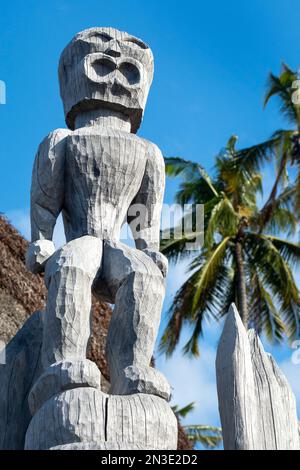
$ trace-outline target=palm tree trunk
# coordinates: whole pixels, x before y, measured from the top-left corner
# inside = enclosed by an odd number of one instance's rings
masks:
[[[248,328],[248,310],[247,303],[246,282],[243,259],[242,243],[238,240],[235,245],[235,257],[237,269],[237,282],[238,286],[237,293],[237,307],[243,323],[246,329]]]

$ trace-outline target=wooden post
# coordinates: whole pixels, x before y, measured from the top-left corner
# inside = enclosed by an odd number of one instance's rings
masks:
[[[227,316],[217,352],[216,367],[219,408],[223,432],[224,448],[228,450],[274,450],[295,450],[300,448],[299,443],[298,426],[295,397],[285,377],[270,354],[266,353],[256,333],[251,329],[248,334],[233,303]]]

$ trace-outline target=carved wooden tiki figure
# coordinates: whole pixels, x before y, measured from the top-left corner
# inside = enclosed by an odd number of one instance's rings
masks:
[[[166,400],[170,399],[170,387],[163,375],[149,366],[159,325],[164,296],[167,261],[159,251],[159,228],[164,189],[164,162],[160,151],[156,145],[135,135],[140,125],[153,75],[153,57],[150,49],[144,42],[126,33],[110,28],[92,28],[79,33],[63,51],[59,67],[60,87],[68,129],[58,129],[50,133],[39,147],[33,170],[31,197],[32,242],[27,253],[27,266],[33,272],[45,271],[45,280],[48,290],[42,352],[43,374],[32,391],[30,398],[33,412],[53,394],[53,387],[59,390],[84,386],[94,387],[100,377],[96,366],[85,358],[90,332],[91,293],[115,305],[108,334],[107,351],[111,377],[111,394],[120,395],[143,393],[159,396]],[[139,215],[138,227],[134,232],[135,248],[120,243],[120,231],[125,221],[132,222],[138,211]],[[58,216],[62,212],[67,244],[56,251],[52,239],[54,227]]]

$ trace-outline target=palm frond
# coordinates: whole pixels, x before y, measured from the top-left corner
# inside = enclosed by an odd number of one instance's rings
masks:
[[[264,106],[267,105],[271,97],[278,97],[280,104],[280,112],[288,118],[290,122],[298,124],[299,120],[299,107],[293,103],[292,96],[295,91],[293,87],[293,83],[298,79],[297,73],[292,71],[286,64],[283,64],[283,69],[280,75],[277,76],[270,72],[267,83],[267,89],[264,101]]]
[[[177,405],[172,406],[172,409],[176,416],[180,418],[185,418],[189,413],[195,409],[195,402],[193,402],[181,408]]]
[[[225,259],[229,241],[231,237],[227,236],[208,253],[205,261],[198,273],[197,279],[195,285],[194,300],[193,298],[192,311],[195,313],[199,308],[201,301],[201,295],[208,290],[215,284],[215,280],[217,276],[218,271],[224,264]],[[192,262],[191,268],[193,268],[197,262],[197,260]]]
[[[299,243],[295,243],[270,235],[266,235],[266,238],[269,239],[276,248],[285,261],[289,265],[293,267],[298,267],[300,264],[300,247]]]
[[[177,292],[168,312],[168,321],[160,341],[159,350],[169,356],[173,353],[180,339],[183,325],[189,322],[191,317],[193,296],[197,277],[197,272],[195,272],[185,281]]]
[[[294,204],[295,203],[296,189],[295,185],[289,185],[291,186],[286,187],[277,197],[274,202],[275,206],[278,207],[283,207],[290,210],[293,210]]]
[[[194,444],[200,443],[203,447],[211,449],[218,447],[222,441],[222,432],[221,428],[212,426],[204,425],[188,425],[183,427],[184,428],[188,437]]]
[[[187,176],[188,175],[194,175],[197,164],[197,163],[186,160],[180,157],[164,157],[165,163],[166,175],[170,177],[175,177],[179,175]]]
[[[272,210],[272,214],[268,221],[265,224],[264,231],[268,233],[277,234],[285,232],[288,237],[296,233],[297,227],[297,220],[294,214],[289,210],[285,208],[281,207],[274,207]]]
[[[230,156],[234,157],[236,152],[236,144],[238,140],[238,136],[236,135],[232,135],[229,139],[226,145],[226,150]]]
[[[246,237],[245,249],[248,258],[248,262],[256,266],[260,274],[260,278],[265,289],[271,292],[273,297],[274,301],[278,302],[279,308],[280,316],[285,325],[287,335],[291,336],[295,335],[299,327],[300,304],[299,293],[293,274],[289,265],[273,242],[272,238],[264,235],[250,232]]]
[[[238,217],[234,210],[233,206],[228,198],[224,197],[214,207],[210,214],[209,220],[206,228],[205,235],[205,246],[210,249],[215,242],[215,236],[218,234],[228,235],[230,236],[234,235],[237,229],[238,221]]]
[[[300,210],[300,169],[299,169],[295,185],[295,207],[299,220]]]
[[[184,227],[184,221],[178,225],[178,228],[172,227],[161,232],[160,243],[160,251],[167,257],[169,261],[176,263],[185,258],[190,257],[194,255],[194,250],[187,249],[187,245],[192,242],[196,237],[203,238],[203,229],[199,232],[193,231],[186,231],[185,229],[183,234],[182,231],[182,227]],[[177,238],[176,234],[180,235]]]
[[[250,265],[249,268],[251,274],[249,281],[249,312],[250,322],[258,333],[264,332],[269,340],[282,342],[285,328],[283,323],[277,310],[270,294],[264,287],[258,271],[255,266]]]
[[[281,229],[281,225],[280,221],[284,219],[283,213],[280,209],[291,210],[291,200],[293,199],[294,187],[286,187],[281,194],[277,196],[278,189],[283,179],[283,176],[286,170],[287,160],[287,152],[284,151],[280,159],[280,163],[277,172],[276,178],[268,198],[260,211],[259,217],[260,219],[260,231],[270,226],[272,230],[278,225],[280,231]],[[291,233],[293,233],[293,215],[290,211],[290,215],[286,212],[286,216],[287,226],[291,229]],[[286,230],[284,226],[282,230]]]
[[[232,287],[232,274],[226,265],[225,257],[226,252],[221,255],[220,251],[213,257],[214,251],[211,252],[207,256],[202,253],[190,263],[189,269],[192,273],[177,292],[168,312],[168,322],[161,339],[160,343],[159,350],[169,356],[173,353],[180,339],[180,336],[184,325],[193,329],[190,338],[184,346],[183,350],[184,354],[190,354],[194,356],[199,356],[199,339],[202,334],[202,330],[204,318],[218,320],[224,308],[224,299],[229,298],[228,289]],[[207,286],[201,293],[196,306],[194,304],[195,296],[201,275],[203,276],[203,271],[207,271],[202,282]],[[225,244],[222,249],[226,251]]]
[[[237,165],[241,165],[248,173],[250,177],[252,173],[258,172],[265,163],[270,161],[274,154],[274,150],[280,141],[280,136],[276,135],[270,139],[261,143],[245,148],[238,150],[235,157]]]
[[[182,206],[185,204],[193,203],[196,204],[203,204],[209,201],[212,197],[212,191],[210,187],[204,179],[200,175],[190,180],[184,180],[180,185],[175,197],[175,201]],[[218,188],[215,189],[218,191]]]
[[[201,176],[208,186],[214,196],[218,196],[218,193],[214,186],[212,181],[210,177],[203,167],[197,163],[186,160],[179,157],[165,157],[166,174],[170,177],[174,177],[180,175],[186,180],[193,179],[199,175]]]
[[[280,238],[282,233],[290,235],[295,233],[298,220],[294,208],[297,200],[300,213],[300,176],[294,185],[294,172],[289,170],[289,163],[294,164],[300,154],[300,139],[298,154],[296,148],[300,123],[296,130],[281,129],[275,132],[268,141],[243,149],[236,149],[237,137],[232,136],[217,157],[212,179],[199,164],[176,158],[166,159],[167,173],[172,176],[181,175],[182,181],[175,200],[182,206],[186,204],[204,204],[204,244],[192,261],[189,266],[190,277],[179,289],[169,310],[169,320],[161,341],[160,349],[168,354],[173,352],[179,340],[182,328],[186,326],[192,331],[183,351],[187,354],[199,355],[199,339],[203,332],[203,319],[219,320],[226,313],[231,302],[236,301],[240,296],[237,278],[237,268],[234,256],[234,243],[239,238],[243,247],[250,320],[259,331],[264,331],[270,339],[281,341],[285,333],[290,337],[300,330],[300,304],[299,293],[291,268],[299,263],[299,245]],[[266,102],[275,94],[279,97],[285,110],[290,106],[291,92],[290,82],[292,71],[285,65],[280,77],[273,76]],[[272,159],[277,163],[277,173],[273,186],[264,206],[259,210],[257,202],[258,193],[262,193],[263,183],[260,171]],[[185,237],[175,240],[162,241],[162,249],[169,259],[177,260],[189,253],[185,253]],[[298,115],[298,108],[291,108],[290,112]]]
[[[224,265],[220,265],[212,281],[211,286],[201,292],[201,296],[198,300],[197,307],[194,306],[195,294],[193,299],[191,299],[192,307],[192,316],[189,316],[188,323],[192,328],[191,336],[183,348],[183,353],[195,356],[199,356],[199,340],[203,332],[203,323],[204,319],[208,320],[212,319],[218,322],[224,312],[225,304],[229,298],[233,298],[233,291],[232,293],[233,284],[229,269],[224,262]]]

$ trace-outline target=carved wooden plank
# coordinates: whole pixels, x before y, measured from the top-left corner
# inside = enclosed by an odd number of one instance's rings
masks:
[[[260,448],[256,440],[257,437],[256,432],[258,421],[256,410],[255,386],[251,360],[251,355],[248,337],[237,310],[234,304],[232,304],[228,313],[217,351],[216,367],[219,410],[222,424],[224,448],[232,450],[244,450],[256,448]]]
[[[252,330],[247,334],[236,308],[232,304],[225,322],[224,328],[218,348],[216,366],[219,407],[225,449],[238,450],[272,450],[299,449],[299,440],[295,397],[284,375],[270,354],[266,353],[256,333]]]
[[[7,346],[6,351],[6,364],[0,364],[0,450],[20,450],[24,449],[25,434],[31,418],[27,399],[30,389],[41,373],[40,352],[42,343],[43,327],[42,312],[37,312],[29,318],[25,324]]]
[[[298,424],[295,397],[286,378],[271,355],[265,352],[262,344],[258,336],[253,329],[248,332],[251,351],[257,402],[257,407],[259,411],[260,427],[262,445],[263,449],[269,450],[273,449],[280,450],[295,450],[299,448]]]
[[[124,449],[152,449],[171,450],[176,448],[177,442],[177,420],[168,403],[162,398],[148,394],[120,395],[111,395],[105,394],[98,389],[90,387],[84,387],[67,390],[52,397],[42,405],[34,415],[27,430],[25,446],[26,450],[64,449],[68,450],[87,449],[109,449],[113,450]],[[47,422],[47,427],[43,424]]]
[[[44,449],[81,443],[84,448],[107,445],[119,448],[126,442],[141,448],[175,449],[177,441],[177,422],[169,403],[171,391],[167,379],[150,365],[159,326],[165,291],[167,260],[159,251],[160,216],[162,208],[165,180],[164,158],[155,144],[134,135],[140,125],[153,76],[153,56],[149,47],[138,38],[112,28],[92,28],[78,33],[62,54],[59,67],[60,87],[68,129],[56,129],[41,142],[34,164],[31,189],[31,214],[32,242],[27,252],[26,265],[34,273],[45,271],[45,281],[48,291],[40,360],[43,370],[29,393],[28,400],[33,416],[26,433],[25,449]],[[99,298],[115,304],[107,337],[107,357],[110,369],[110,395],[104,395],[100,389],[100,371],[85,357],[90,336],[90,318],[92,291]],[[56,251],[52,240],[55,223],[61,212],[63,217],[67,243]],[[127,219],[135,241],[135,248],[123,244],[120,239],[122,226]]]

